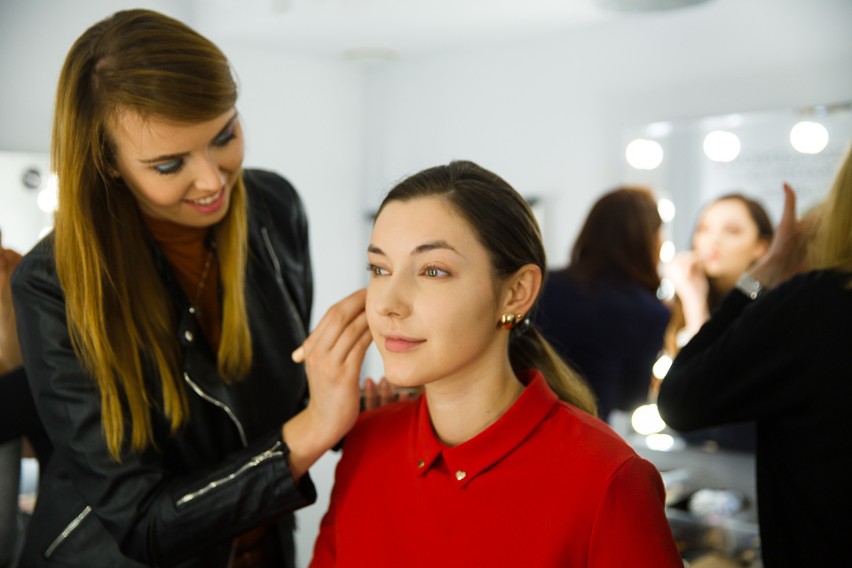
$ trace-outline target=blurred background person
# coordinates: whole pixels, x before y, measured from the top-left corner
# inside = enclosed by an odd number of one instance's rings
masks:
[[[599,415],[605,421],[614,409],[630,411],[647,401],[653,365],[663,346],[664,333],[670,318],[670,312],[655,295],[660,284],[658,269],[662,223],[652,191],[643,187],[621,187],[605,194],[593,205],[573,246],[569,265],[565,268],[551,272],[544,287],[535,319],[543,334],[566,360],[587,379],[598,399]]]
[[[675,335],[676,347],[682,347],[706,321],[723,296],[732,290],[740,276],[748,270],[767,250],[773,235],[773,226],[768,214],[760,203],[739,193],[732,193],[723,196],[706,205],[700,213],[693,235],[692,250],[678,254],[666,267],[666,277],[674,284],[676,299],[671,324]]]
[[[36,457],[39,461],[39,469],[45,468],[53,451],[37,413],[22,365],[22,356],[17,334],[15,314],[12,303],[10,284],[11,277],[22,256],[16,251],[4,248],[0,231],[0,568],[15,565],[22,539],[25,520],[19,507],[19,495],[21,486],[21,457]],[[32,485],[35,481],[24,477],[24,485]]]
[[[852,395],[852,240],[852,158],[848,151],[825,204],[818,212],[820,222],[814,240],[814,248],[806,257],[803,244],[810,240],[809,227],[795,222],[795,193],[787,186],[784,214],[770,250],[722,301],[708,322],[679,354],[660,389],[658,403],[662,417],[673,427],[685,430],[752,420],[757,424],[756,479],[759,523],[764,565],[768,568],[779,566],[848,566],[848,512],[852,507],[852,495],[848,486],[852,471],[852,461],[843,457],[852,425],[849,404]],[[785,280],[802,269],[805,257],[813,262],[812,271]]]
[[[693,235],[692,250],[678,254],[665,268],[665,275],[672,282],[676,294],[672,309],[672,319],[666,334],[666,351],[673,358],[707,320],[725,295],[733,289],[739,278],[765,254],[773,237],[774,228],[767,212],[759,202],[739,193],[730,193],[716,199],[703,208],[699,215]],[[740,451],[753,452],[755,447],[755,429],[753,424],[741,424],[733,426],[719,427],[684,434],[687,442],[714,450],[720,448]]]

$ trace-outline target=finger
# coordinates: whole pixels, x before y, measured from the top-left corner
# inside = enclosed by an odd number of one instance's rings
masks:
[[[783,185],[785,196],[785,200],[781,223],[795,224],[796,220],[796,194],[792,187],[786,182]]]
[[[372,378],[368,377],[365,381],[364,386],[364,409],[369,410],[378,407],[378,394],[376,385]]]
[[[301,346],[292,352],[291,357],[294,362],[300,363],[304,362],[307,353],[314,349],[317,344],[325,339],[327,349],[331,349],[335,342],[339,328],[346,325],[363,310],[366,296],[366,289],[359,289],[328,309],[317,325]]]
[[[291,353],[291,358],[293,362],[299,363],[303,363],[305,359],[305,348],[303,344]]]
[[[367,328],[358,338],[346,355],[344,362],[345,365],[350,365],[358,369],[361,368],[367,350],[372,342],[372,335]]]
[[[380,381],[378,388],[379,392],[379,399],[381,404],[384,405],[388,404],[394,401],[394,395],[395,395],[393,387],[389,381],[384,377]]]
[[[360,315],[364,313],[365,305],[366,291],[362,289],[351,294],[328,309],[315,329],[305,342],[305,349],[309,354],[313,349],[317,349],[328,352],[332,351],[340,338],[346,331],[354,320],[358,319]]]
[[[350,354],[354,352],[357,359],[363,359],[363,354],[358,354],[360,344],[364,341],[366,335],[368,347],[371,338],[365,312],[361,312],[346,327],[341,330],[330,349],[325,356],[330,357],[332,361],[339,361],[343,362],[350,358]]]

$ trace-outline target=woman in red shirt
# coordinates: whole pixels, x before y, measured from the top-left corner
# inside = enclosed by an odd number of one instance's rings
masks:
[[[346,438],[329,509],[322,523],[311,566],[497,566],[682,567],[664,512],[664,491],[658,472],[594,415],[595,403],[587,386],[560,360],[527,319],[538,296],[546,270],[545,254],[536,220],[523,198],[498,176],[470,162],[455,162],[420,172],[397,185],[383,202],[374,226],[368,253],[371,276],[367,293],[367,321],[383,358],[387,380],[400,387],[425,387],[423,396],[365,412]]]

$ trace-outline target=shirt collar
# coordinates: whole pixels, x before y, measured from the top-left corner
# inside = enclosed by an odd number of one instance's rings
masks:
[[[550,388],[540,371],[534,370],[519,374],[519,378],[526,386],[523,392],[507,411],[494,423],[470,440],[453,447],[447,446],[436,435],[431,423],[425,396],[421,396],[419,404],[410,459],[418,475],[425,475],[441,456],[452,474],[459,483],[459,487],[464,487],[480,474],[509,454],[525,440],[547,416],[558,402],[558,397]]]

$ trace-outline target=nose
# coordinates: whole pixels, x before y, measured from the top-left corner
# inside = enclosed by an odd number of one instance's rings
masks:
[[[225,172],[223,172],[214,156],[209,153],[203,153],[196,170],[195,185],[198,189],[214,192],[223,186],[226,180]]]
[[[397,318],[407,317],[411,312],[409,296],[410,285],[402,275],[391,274],[372,278],[367,289],[367,302],[377,314],[384,317]]]

